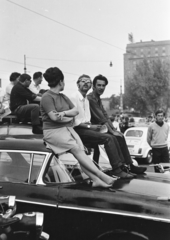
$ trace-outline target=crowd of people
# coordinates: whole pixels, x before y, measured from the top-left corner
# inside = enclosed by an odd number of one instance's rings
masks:
[[[59,68],[55,67],[46,70],[44,74],[37,72],[33,74],[33,81],[31,81],[31,76],[27,74],[12,73],[10,77],[10,83],[6,88],[6,92],[0,97],[1,105],[1,109],[2,113],[8,105],[12,114],[16,115],[18,119],[23,122],[27,121],[31,121],[33,134],[43,134],[44,141],[55,153],[60,154],[68,151],[73,154],[80,164],[83,170],[92,180],[92,186],[95,187],[99,186],[104,187],[108,187],[113,184],[115,178],[108,176],[100,171],[86,154],[84,145],[94,149],[94,152],[98,150],[98,145],[104,145],[108,158],[112,167],[112,175],[119,178],[125,178],[129,179],[133,178],[138,174],[142,174],[146,171],[146,167],[135,166],[129,153],[123,133],[130,126],[129,123],[134,123],[126,116],[121,116],[121,122],[119,122],[120,116],[115,116],[114,118],[110,118],[104,108],[101,101],[101,95],[103,94],[108,83],[108,79],[104,76],[98,74],[92,81],[90,76],[84,74],[79,77],[77,81],[77,90],[69,96],[64,95],[62,92],[65,86],[64,76],[62,72]],[[167,157],[165,133],[167,138],[167,125],[159,122],[156,114],[155,125],[151,124],[148,137],[148,141],[152,148],[160,148],[152,152],[157,159],[162,154],[167,162]],[[44,77],[48,84],[49,89],[41,89],[41,83]],[[158,132],[157,137],[164,141],[164,143],[158,143],[156,138],[152,131]],[[148,118],[148,124],[154,120]],[[92,87],[92,90],[89,94],[88,92]],[[42,119],[40,122],[40,114]],[[163,114],[159,112],[158,115]],[[164,126],[160,129],[158,128]]]

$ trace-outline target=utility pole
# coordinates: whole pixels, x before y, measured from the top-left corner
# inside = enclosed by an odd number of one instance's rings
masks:
[[[26,55],[24,55],[24,72],[25,74],[27,69],[26,68]]]
[[[123,98],[122,87],[122,83],[120,81],[120,110],[122,114],[123,112]]]
[[[120,108],[119,106],[120,113],[123,113],[123,99],[122,86],[122,80],[120,80]],[[112,61],[111,60],[109,65],[110,65],[111,68],[113,65]]]

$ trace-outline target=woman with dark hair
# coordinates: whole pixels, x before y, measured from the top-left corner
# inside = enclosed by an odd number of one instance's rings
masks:
[[[89,157],[85,154],[83,145],[79,137],[73,128],[73,118],[79,113],[75,107],[68,97],[61,93],[60,92],[64,90],[65,83],[64,80],[64,76],[61,70],[56,67],[47,69],[43,75],[48,84],[50,88],[42,97],[40,106],[43,124],[43,132],[45,141],[56,154],[59,154],[68,151],[73,154],[80,164],[83,170],[91,179],[93,181],[92,186],[95,187],[110,187],[115,180],[111,177],[105,174],[96,167]]]

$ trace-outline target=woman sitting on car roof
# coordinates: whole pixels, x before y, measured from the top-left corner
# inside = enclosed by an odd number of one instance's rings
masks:
[[[42,115],[43,127],[44,140],[56,154],[64,153],[64,152],[68,151],[73,154],[80,164],[83,170],[93,181],[92,186],[95,187],[104,187],[106,188],[111,186],[115,180],[111,177],[105,174],[97,168],[89,157],[85,154],[83,145],[79,137],[73,128],[73,118],[79,113],[75,107],[68,97],[60,92],[64,90],[65,83],[64,80],[64,76],[61,70],[56,67],[47,69],[43,75],[48,84],[50,88],[42,97],[40,105],[41,115]]]

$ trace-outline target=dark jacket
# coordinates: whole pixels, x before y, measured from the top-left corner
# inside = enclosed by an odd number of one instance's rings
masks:
[[[12,89],[10,97],[10,108],[12,112],[18,107],[22,105],[26,105],[28,101],[32,101],[36,98],[36,94],[32,93],[29,89],[25,87],[19,82],[12,88]]]

